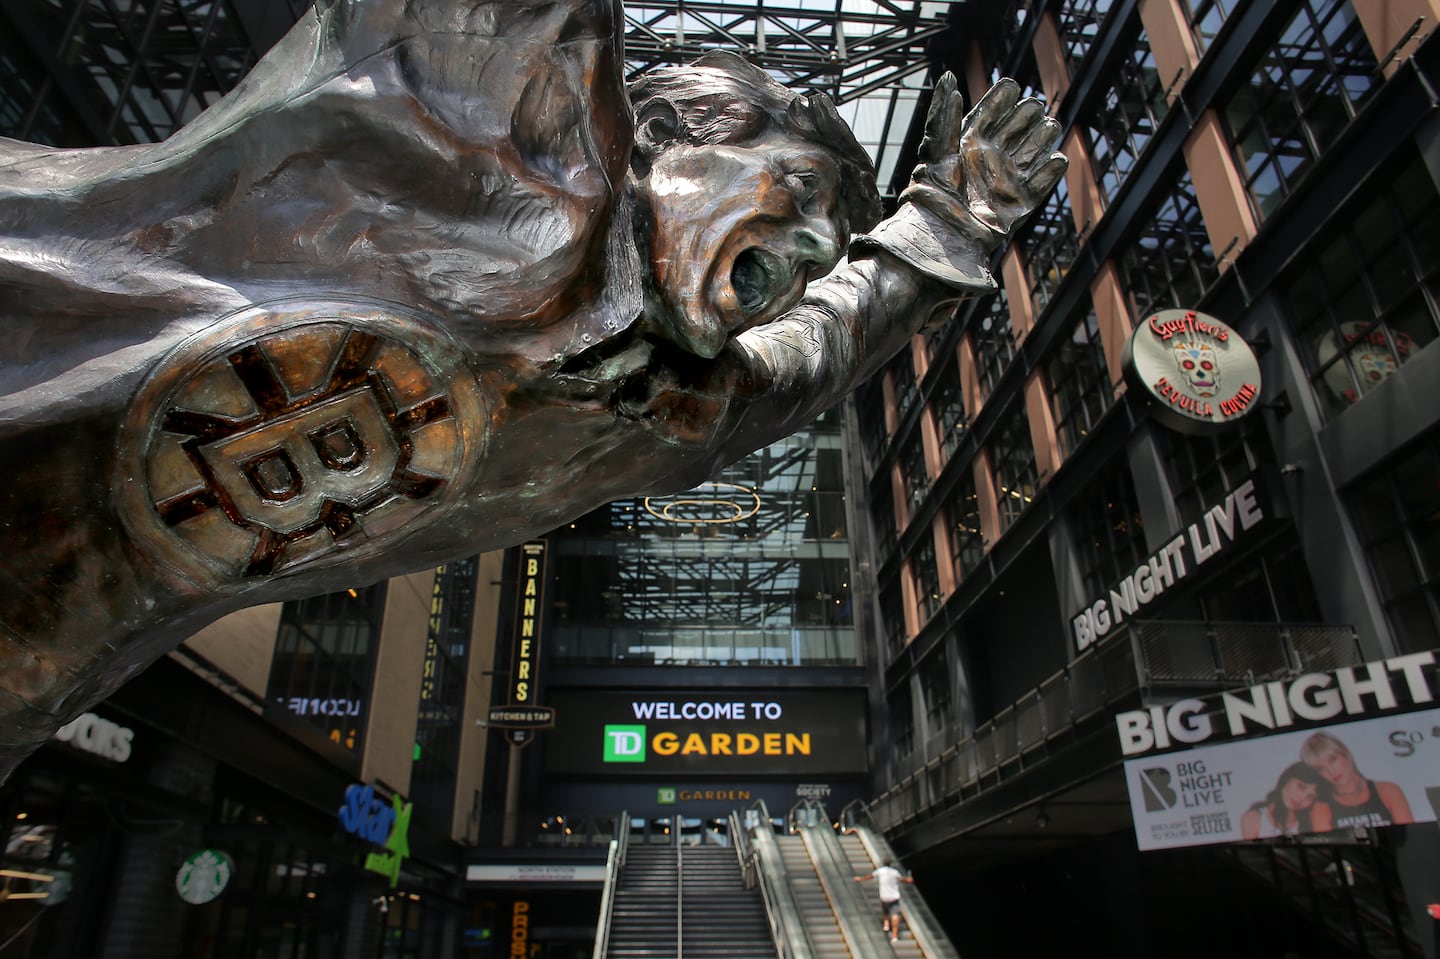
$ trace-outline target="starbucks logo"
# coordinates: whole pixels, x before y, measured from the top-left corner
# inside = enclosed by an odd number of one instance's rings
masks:
[[[458,349],[443,332],[391,305],[291,303],[234,314],[192,338],[163,360],[138,392],[121,441],[120,509],[137,540],[157,558],[202,583],[262,576],[315,564],[343,550],[356,557],[370,554],[459,495],[484,445],[482,402],[477,383]]]
[[[176,888],[182,899],[189,903],[198,905],[212,901],[225,891],[234,872],[233,859],[221,850],[207,849],[193,854],[186,859],[176,873]]]

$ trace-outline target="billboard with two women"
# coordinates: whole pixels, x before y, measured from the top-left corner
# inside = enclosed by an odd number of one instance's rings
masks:
[[[1324,833],[1437,820],[1433,802],[1440,802],[1440,708],[1435,708],[1434,654],[1425,653],[1259,685],[1246,690],[1139,710],[1117,717],[1117,727],[1127,759],[1124,765],[1138,845],[1143,850]],[[1260,730],[1273,734],[1235,738]]]

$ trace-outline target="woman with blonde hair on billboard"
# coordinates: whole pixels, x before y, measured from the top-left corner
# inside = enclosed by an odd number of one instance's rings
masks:
[[[1270,838],[1328,831],[1331,827],[1331,814],[1328,804],[1319,800],[1324,783],[1319,774],[1304,762],[1295,762],[1282,772],[1274,788],[1261,800],[1244,813],[1241,819],[1241,831],[1244,839]]]
[[[1301,748],[1301,756],[1305,763],[1317,771],[1330,786],[1330,799],[1333,817],[1332,829],[1408,824],[1415,820],[1401,788],[1396,783],[1370,780],[1358,770],[1353,754],[1343,742],[1329,733],[1321,731],[1308,736]]]

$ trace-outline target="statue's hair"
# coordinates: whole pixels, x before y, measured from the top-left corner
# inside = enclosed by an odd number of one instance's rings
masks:
[[[687,66],[658,68],[637,79],[629,88],[636,120],[636,147],[644,164],[674,139],[693,144],[742,144],[776,128],[827,149],[840,165],[840,215],[847,233],[869,230],[883,214],[872,162],[830,100],[824,93],[801,97],[776,82],[768,73],[736,54],[715,50]]]

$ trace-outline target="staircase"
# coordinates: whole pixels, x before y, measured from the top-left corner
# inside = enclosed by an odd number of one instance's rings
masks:
[[[787,875],[789,886],[810,941],[815,959],[852,959],[831,903],[800,836],[777,836],[776,840]],[[879,924],[878,907],[873,921]]]
[[[873,862],[859,836],[852,833],[836,837],[854,876],[868,875],[878,864]],[[920,959],[925,955],[917,943],[902,909],[902,935],[900,943],[892,943],[896,956],[911,959]],[[873,880],[860,886],[873,922],[879,923],[881,919],[880,901],[877,881]]]
[[[727,959],[777,959],[762,898],[758,889],[746,889],[734,849],[720,846],[685,847],[681,853],[682,953],[685,959],[707,959],[712,956]]]
[[[679,956],[677,884],[678,880],[676,850],[670,846],[635,846],[628,848],[624,870],[616,887],[606,959],[674,959]]]

